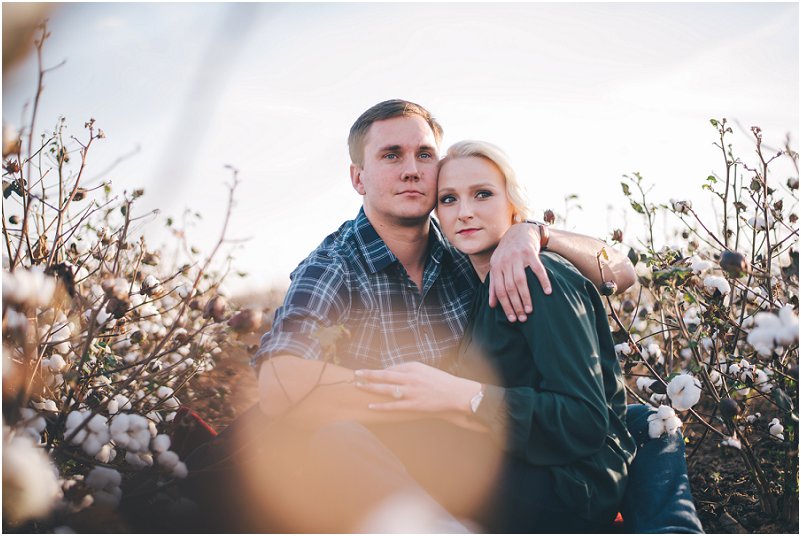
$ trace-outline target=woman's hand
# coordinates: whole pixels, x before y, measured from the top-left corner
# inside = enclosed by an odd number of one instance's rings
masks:
[[[355,372],[357,380],[356,387],[366,391],[394,398],[389,402],[370,404],[370,409],[381,411],[415,411],[431,413],[444,412],[463,416],[471,414],[470,401],[480,390],[481,384],[475,381],[458,377],[434,367],[417,362],[408,362],[381,370],[360,369]]]

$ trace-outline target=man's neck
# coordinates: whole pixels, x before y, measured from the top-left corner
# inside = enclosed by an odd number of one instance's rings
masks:
[[[422,278],[426,260],[426,255],[430,230],[430,220],[427,216],[424,220],[418,222],[402,221],[388,221],[370,214],[365,209],[365,213],[373,227],[392,253],[396,256],[411,278],[422,289]]]

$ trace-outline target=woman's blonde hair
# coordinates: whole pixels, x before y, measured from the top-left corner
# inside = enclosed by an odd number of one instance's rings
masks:
[[[478,157],[486,159],[493,163],[498,167],[505,179],[507,196],[514,209],[513,220],[517,224],[531,217],[531,212],[528,205],[524,189],[517,177],[506,154],[498,147],[488,142],[473,140],[464,140],[451,145],[445,157],[440,162],[440,170],[449,160],[466,157]]]

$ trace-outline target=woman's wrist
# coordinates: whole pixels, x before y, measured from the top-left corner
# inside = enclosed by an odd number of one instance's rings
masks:
[[[465,379],[461,379],[461,384],[458,390],[457,396],[455,398],[455,408],[459,413],[471,416],[475,413],[472,408],[474,399],[477,395],[483,392],[483,388],[482,384],[476,381]]]

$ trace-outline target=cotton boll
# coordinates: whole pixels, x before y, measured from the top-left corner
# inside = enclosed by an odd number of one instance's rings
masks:
[[[95,455],[95,459],[96,459],[102,463],[109,463],[115,459],[116,455],[116,451],[111,443],[107,443],[101,447],[100,451]]]
[[[774,418],[769,424],[769,431],[770,435],[780,440],[784,440],[783,432],[784,428],[780,422],[778,418]]]
[[[673,408],[664,405],[658,407],[657,412],[648,417],[649,429],[649,436],[656,439],[666,433],[671,434],[675,433],[681,426],[681,420],[677,417]]]
[[[111,433],[115,443],[119,446],[126,449],[131,452],[137,452],[146,450],[150,440],[150,433],[147,419],[138,414],[120,414],[113,419],[111,425]]]
[[[721,295],[725,296],[729,294],[731,290],[731,288],[728,282],[725,278],[718,276],[707,276],[703,281],[703,285],[705,290],[710,293],[714,293],[716,289]]]
[[[723,380],[721,374],[716,370],[711,370],[709,373],[709,378],[711,382],[715,387],[720,388],[723,384]]]
[[[103,446],[103,442],[94,434],[88,434],[86,438],[83,442],[81,446],[84,452],[90,456],[95,456],[99,453]]]
[[[692,202],[688,200],[682,200],[670,199],[671,206],[676,213],[681,214],[689,214],[692,207]]]
[[[649,400],[650,400],[652,404],[656,405],[660,405],[662,403],[667,399],[667,394],[654,393],[650,396]]]
[[[638,389],[646,393],[651,393],[652,391],[650,387],[655,380],[651,378],[641,376],[637,378],[636,383]]]
[[[731,437],[727,437],[721,441],[721,446],[733,448],[740,450],[742,447],[740,440],[733,436]]]
[[[29,438],[4,434],[2,454],[3,478],[3,515],[4,523],[20,524],[27,521],[44,517],[55,507],[62,494],[58,481],[57,472],[44,450],[36,445]]]
[[[151,446],[154,452],[158,453],[162,453],[168,450],[171,444],[171,441],[169,436],[165,434],[160,434],[152,439]]]
[[[136,453],[132,452],[127,452],[125,458],[126,462],[130,465],[135,469],[142,469],[146,467],[151,467],[153,464],[153,459],[152,455],[148,452],[140,452]]]
[[[700,400],[701,392],[701,386],[697,379],[687,374],[680,374],[672,379],[667,386],[667,394],[671,401],[673,408],[679,411],[688,410]]]
[[[775,336],[777,343],[786,346],[794,344],[798,342],[799,330],[799,320],[797,315],[795,314],[791,305],[784,305],[779,311],[778,316],[781,322],[781,326]]]
[[[180,460],[178,454],[173,451],[167,450],[166,451],[159,453],[157,457],[158,464],[171,471]]]
[[[90,471],[85,480],[86,485],[94,490],[95,503],[116,507],[122,495],[122,491],[120,487],[122,478],[119,472],[113,469],[104,467],[95,467]]]
[[[188,475],[188,471],[187,467],[184,462],[178,461],[172,469],[171,474],[176,478],[180,479],[184,479]]]
[[[752,424],[758,420],[761,416],[761,413],[756,413],[752,415],[748,415],[745,420],[750,424]]]
[[[755,386],[761,393],[769,393],[773,389],[773,385],[770,383],[769,378],[765,371],[760,369],[756,371]]]
[[[693,256],[690,265],[691,269],[694,273],[699,275],[708,270],[714,267],[713,263],[707,260],[702,259],[697,256]]]
[[[632,355],[632,350],[631,346],[627,343],[621,343],[614,346],[615,351],[618,356],[623,355]]]

